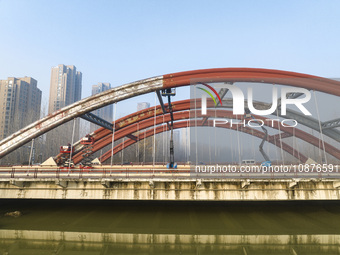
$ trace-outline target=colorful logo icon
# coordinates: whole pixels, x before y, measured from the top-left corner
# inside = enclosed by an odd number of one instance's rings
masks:
[[[218,99],[220,103],[220,105],[222,105],[222,101],[219,95],[215,89],[211,86],[207,84],[203,83],[200,83],[210,89],[216,96]],[[215,104],[216,107],[217,105],[217,103],[215,98],[212,93],[208,90],[200,87],[198,87],[198,89],[202,89],[201,90],[206,92],[213,100]]]

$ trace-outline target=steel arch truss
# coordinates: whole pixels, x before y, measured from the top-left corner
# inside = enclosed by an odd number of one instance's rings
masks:
[[[142,130],[145,126],[143,121],[163,114],[163,111],[159,105],[156,108],[152,107],[126,116],[117,120],[116,123],[116,132],[131,125],[135,124],[138,130]],[[91,133],[96,140],[96,144],[104,144],[103,147],[107,145],[112,138],[110,130],[101,128]],[[314,123],[314,125],[306,125],[312,128],[314,127],[317,132],[318,121],[310,117],[306,120],[304,119],[304,115],[299,114],[292,110],[287,109],[287,116],[299,116],[298,121],[304,123]],[[173,106],[174,112],[189,110],[193,102],[193,98],[192,100],[185,100],[173,102]],[[317,147],[323,148],[322,143],[319,139],[308,134],[300,137],[299,138]],[[293,132],[282,132],[282,133],[270,136],[268,138],[270,142],[275,140],[293,136]],[[80,158],[82,146],[79,142],[75,144],[75,151],[77,152],[74,157],[76,164],[82,160]],[[336,148],[325,142],[325,151],[333,155],[334,157],[339,158]],[[271,105],[261,102],[254,102],[254,106],[258,109],[268,109]],[[223,100],[223,105],[217,108],[232,108],[232,100],[228,99],[229,100]],[[211,108],[215,105],[212,100],[208,100],[207,107]],[[155,123],[153,119],[149,121],[149,127]],[[233,118],[235,117],[228,111],[228,118]],[[197,108],[200,108],[200,101],[198,98],[197,103]],[[117,136],[117,132],[115,141],[123,137],[121,136]],[[57,162],[61,156],[61,153],[56,158]],[[134,132],[132,128],[132,133],[127,134],[126,136],[132,135]],[[323,134],[329,135],[326,130]],[[338,129],[333,132],[339,133]],[[199,112],[197,116],[202,117]],[[220,116],[224,117],[223,112]],[[168,118],[163,121],[167,122]],[[299,130],[297,134],[300,135]],[[105,143],[102,141],[107,140]],[[98,151],[101,147],[97,149]],[[282,131],[284,131],[283,127]]]
[[[284,142],[280,141],[278,137],[274,139],[267,139],[268,142],[278,147],[282,145],[282,149],[290,154],[296,158],[301,162],[305,162],[308,158],[304,155]],[[132,139],[128,139],[128,140],[115,146],[112,154],[112,150],[108,151],[101,156],[99,160],[102,162],[104,162],[109,159],[113,155],[114,155],[124,149],[136,143],[137,141]],[[181,120],[174,123],[174,129],[184,128],[191,127],[197,124],[198,127],[204,127],[213,125],[211,120],[206,121],[201,120],[196,123],[195,120]],[[247,127],[236,128],[235,126],[225,125],[216,125],[216,127],[221,128],[232,129],[230,130],[238,131],[257,137],[261,139],[264,137],[264,132]],[[155,133],[153,129],[150,129],[145,132],[141,132],[138,136],[138,141],[142,140],[155,134],[153,133],[158,134],[169,130],[167,125],[156,126]]]
[[[206,69],[175,73],[155,77],[134,82],[114,88],[93,96],[81,100],[63,108],[37,121],[6,138],[0,141],[0,159],[4,156],[33,139],[59,126],[68,121],[92,111],[110,104],[136,96],[163,89],[192,85],[196,83],[227,82],[250,82],[289,85],[323,92],[335,95],[340,97],[340,82],[333,80],[305,74],[277,70],[248,68],[219,68],[215,69]]]
[[[115,141],[134,133],[152,127],[154,124],[159,125],[167,122],[171,119],[169,115],[160,115],[156,117],[156,122],[153,116],[137,123],[132,123],[120,129],[115,132]],[[271,125],[275,129],[283,131],[285,133],[281,137],[277,135],[269,136],[267,140],[272,143],[278,141],[280,145],[280,138],[284,137],[295,136],[317,147],[319,146],[323,149],[321,141],[319,139],[308,133],[296,128],[286,127],[279,127],[279,122],[274,120],[273,120]],[[230,111],[218,109],[218,110],[207,110],[207,116],[210,116],[220,118],[226,118],[243,120],[245,118],[240,115],[236,116]],[[93,153],[110,144],[112,140],[112,133],[108,133],[105,135],[101,135],[95,136],[96,141],[93,147]],[[199,110],[189,112],[186,108],[184,111],[179,111],[174,113],[174,119],[177,121],[195,117],[200,118],[204,117]],[[340,159],[340,150],[325,142],[325,151],[336,158]],[[82,152],[80,151],[73,156],[74,163],[79,163],[82,159]],[[255,119],[263,120],[265,125],[269,126],[269,124],[264,117],[254,115]],[[253,128],[253,133],[258,134],[257,137],[263,138],[263,133]],[[306,158],[300,158],[301,162],[305,162]],[[182,107],[184,107],[184,101],[181,101]],[[298,155],[295,151],[292,155],[294,156]],[[251,127],[245,130],[252,130]],[[293,151],[293,150],[290,149],[286,152]],[[190,107],[190,101],[188,106],[186,107]]]

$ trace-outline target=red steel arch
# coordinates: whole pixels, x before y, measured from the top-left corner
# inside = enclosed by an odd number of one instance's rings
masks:
[[[87,113],[110,104],[136,96],[162,89],[174,87],[185,86],[200,82],[257,82],[273,84],[278,84],[294,86],[323,92],[335,95],[340,97],[340,82],[320,77],[299,73],[268,69],[246,68],[218,68],[216,69],[206,69],[175,73],[155,77],[134,82],[117,87],[111,89],[101,93],[81,100],[63,108],[35,122],[4,139],[0,143],[0,159],[4,156],[33,139],[59,126],[68,121]]]
[[[164,114],[160,106],[155,106],[157,107],[152,107],[139,111],[123,117],[116,121],[116,131],[120,130],[120,129],[133,124],[149,118],[153,118],[155,115],[158,116]],[[193,101],[193,99],[189,99],[185,100],[172,102],[172,107],[174,112],[179,111],[188,110],[190,109],[190,105]],[[99,129],[93,132],[93,136],[97,142],[107,135],[111,134],[111,131],[103,128],[99,128]],[[270,105],[266,103],[258,102],[254,102],[255,108],[268,108]],[[213,101],[210,98],[206,107],[211,108],[215,106]],[[78,141],[75,145],[75,151],[78,152],[81,150],[81,145]],[[199,98],[197,101],[197,106],[199,109],[201,103]],[[62,154],[56,156],[55,160],[58,161]],[[233,101],[230,99],[226,100],[227,105]],[[287,109],[288,112],[295,112]],[[323,134],[328,134],[325,130]],[[322,143],[318,139],[319,144]],[[325,147],[328,147],[327,142]],[[309,121],[313,120],[309,118]],[[167,106],[167,104],[164,105]]]
[[[250,68],[217,68],[213,69],[208,69],[189,71],[168,74],[163,76],[163,88],[169,88],[183,86],[203,82],[251,82],[275,84],[287,85],[319,91],[338,96],[340,96],[339,82],[334,80],[306,74],[268,69]]]
[[[282,149],[298,159],[302,162],[306,162],[308,158],[304,155],[287,144],[281,141],[282,145]],[[133,139],[129,139],[123,143],[121,143],[114,147],[113,150],[113,155],[130,146],[137,142]],[[244,128],[242,127],[237,130],[257,137],[262,139],[264,137],[264,133],[261,131],[246,127]],[[173,127],[174,129],[183,128],[195,125],[194,119],[189,121],[181,121],[175,122]],[[146,138],[154,135],[154,130],[151,129],[141,133],[138,136],[138,140],[142,140]],[[104,162],[110,158],[112,150],[109,150],[100,157],[100,162]],[[164,132],[169,130],[167,125],[163,125],[161,126],[157,126],[155,132],[156,134]],[[278,147],[280,147],[280,142],[278,138],[274,139],[267,139],[267,141],[273,144]],[[231,129],[236,131],[237,129],[235,126],[231,127],[228,125],[225,126],[221,125],[215,125],[218,127]],[[202,120],[197,123],[197,126],[204,126]],[[211,119],[207,123],[211,125]]]
[[[321,144],[320,140],[312,135],[308,133],[298,129],[293,130],[293,128],[285,127],[280,127],[277,121],[272,120],[274,130],[275,129],[279,129],[284,132],[297,137],[317,147]],[[118,140],[126,136],[134,133],[140,130],[153,126],[155,122],[153,117],[140,122],[137,127],[137,123],[132,124],[126,127],[115,132],[115,140]],[[215,116],[221,118],[236,118],[242,120],[244,116],[237,115],[233,115],[232,111],[220,110],[207,110],[207,116]],[[112,133],[109,134],[96,141],[96,142],[93,146],[93,152],[95,152],[106,146],[110,144],[112,139]],[[340,160],[340,150],[329,144],[325,142],[325,151]],[[184,111],[180,112],[174,112],[174,120],[181,120],[190,118],[190,111]],[[164,116],[156,116],[156,125],[162,124],[162,123],[170,121],[170,116],[169,115],[162,117]],[[83,159],[82,152],[79,152],[73,157],[74,163],[79,163]],[[261,116],[253,115],[257,119],[266,120],[266,118]],[[203,117],[198,109],[196,113],[196,117]],[[269,122],[264,122],[265,125],[269,126]],[[191,116],[192,117],[195,115],[192,111]],[[323,149],[322,144],[321,148]]]

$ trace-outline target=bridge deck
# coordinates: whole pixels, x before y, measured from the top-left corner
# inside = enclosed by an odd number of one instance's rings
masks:
[[[325,173],[307,173],[303,175],[296,175],[296,173],[257,173],[213,174],[198,174],[188,166],[181,166],[177,169],[168,169],[164,166],[132,166],[98,166],[90,169],[86,168],[61,168],[41,166],[26,167],[22,166],[4,167],[0,168],[0,198],[51,199],[98,199],[121,200],[196,200],[216,201],[283,200],[336,200],[340,198],[339,188],[340,184],[340,179]]]

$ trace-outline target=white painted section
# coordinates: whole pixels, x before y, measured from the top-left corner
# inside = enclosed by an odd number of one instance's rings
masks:
[[[42,163],[41,162],[41,166],[53,166],[57,167],[57,165],[53,158],[54,157],[49,157],[47,160]]]
[[[18,148],[34,138],[58,126],[84,114],[110,104],[124,100],[135,96],[144,94],[155,91],[163,87],[163,76],[158,76],[156,77],[150,78],[130,83],[117,87],[111,89],[76,102],[61,109],[27,126],[6,138],[0,141],[0,157],[1,157]]]

